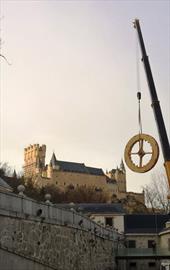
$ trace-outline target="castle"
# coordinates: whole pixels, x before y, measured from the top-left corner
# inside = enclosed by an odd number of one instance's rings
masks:
[[[84,163],[80,163],[65,161],[58,160],[53,152],[53,154],[49,164],[45,165],[46,149],[46,145],[33,144],[24,149],[24,178],[29,180],[31,178],[35,186],[42,187],[47,185],[52,184],[61,189],[61,190],[65,190],[67,188],[74,188],[82,186],[87,187],[93,187],[97,191],[104,191],[108,196],[109,199],[115,196],[119,199],[125,198],[129,195],[134,196],[136,200],[144,203],[144,194],[142,193],[127,192],[126,185],[126,172],[124,164],[122,160],[119,168],[113,169],[105,174],[101,168],[87,167]]]

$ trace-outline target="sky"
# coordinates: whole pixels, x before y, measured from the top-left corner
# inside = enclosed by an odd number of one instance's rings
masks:
[[[143,133],[150,134],[160,143],[151,105],[151,101],[141,58],[137,52],[138,43],[136,31],[132,24],[135,18],[139,19],[149,59],[169,138],[170,138],[170,1],[163,0],[147,1],[107,1],[97,0],[62,1],[0,0],[0,35],[2,40],[1,53],[7,58],[11,65],[7,64],[3,58],[0,59],[0,149],[1,162],[7,162],[19,172],[24,164],[23,152],[24,148],[33,143],[46,144],[47,148],[46,163],[49,163],[53,151],[55,152],[57,159],[84,163],[88,166],[99,167],[105,171],[117,167],[124,156],[124,149],[130,138],[139,133],[138,118],[138,104],[136,94],[138,90],[137,75],[138,70],[140,75],[140,86],[142,95],[141,106]],[[163,166],[162,152],[160,148],[160,158],[154,169],[144,174],[133,173],[126,165],[128,190],[140,192],[143,186],[150,183],[153,172]],[[136,68],[139,63],[139,70]]]

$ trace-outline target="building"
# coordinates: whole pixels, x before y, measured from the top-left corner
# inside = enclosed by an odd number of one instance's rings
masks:
[[[83,163],[72,162],[66,161],[62,161],[57,159],[53,152],[49,165],[45,163],[46,153],[46,145],[33,144],[24,149],[24,176],[26,180],[32,179],[34,184],[39,187],[45,186],[49,184],[53,184],[54,185],[62,190],[64,190],[69,187],[74,188],[82,186],[87,187],[92,187],[96,189],[96,191],[101,191],[105,192],[108,196],[108,200],[111,200],[114,196],[119,199],[125,198],[129,195],[132,195],[132,193],[127,192],[126,185],[126,172],[124,164],[122,159],[119,169],[113,169],[105,174],[101,168],[96,168],[87,166]],[[144,193],[133,193],[133,197],[138,201],[144,204]]]
[[[88,217],[98,224],[104,227],[106,227],[114,229],[121,234],[124,232],[124,219],[125,211],[120,203],[87,203],[77,204],[72,203],[68,204],[56,204],[57,207],[60,207],[73,210],[82,214]]]
[[[8,184],[6,182],[1,176],[0,178],[0,191],[9,192],[13,192],[13,188]]]
[[[142,215],[124,215],[124,228],[125,244],[125,248],[118,250],[118,269],[121,270],[142,270],[153,269],[151,270],[167,269],[163,268],[163,264],[170,262],[170,215],[153,214],[146,215],[140,214]]]

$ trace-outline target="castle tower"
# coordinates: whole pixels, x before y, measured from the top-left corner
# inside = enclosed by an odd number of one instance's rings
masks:
[[[121,160],[120,167],[120,168],[117,167],[115,174],[115,178],[117,182],[118,186],[119,192],[127,192],[126,187],[126,172],[125,167],[123,161],[124,160]]]
[[[57,172],[60,168],[58,163],[54,152],[53,153],[53,154],[47,169],[47,176],[48,178],[52,178],[53,176],[53,172],[57,170]]]
[[[33,144],[35,145],[30,145],[30,146],[24,149],[24,177],[26,178],[30,178],[35,175],[39,173],[44,169],[45,165],[46,146],[46,145],[39,146],[39,144]]]
[[[126,173],[125,167],[124,164],[123,159],[121,159],[120,168],[121,171],[125,173]]]
[[[126,172],[125,167],[123,161],[124,160],[121,160],[120,167],[115,169],[113,169],[109,172],[107,174],[108,177],[114,180],[116,180],[118,187],[118,191],[121,192],[127,192],[126,187]]]

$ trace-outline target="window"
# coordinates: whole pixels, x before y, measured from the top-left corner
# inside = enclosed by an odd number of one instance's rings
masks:
[[[109,225],[107,226],[113,226],[113,218],[111,217],[106,217],[105,220],[105,226]]]
[[[67,190],[74,190],[74,185],[73,184],[69,184],[67,188],[69,189]]]
[[[156,266],[156,263],[154,262],[149,262],[148,264],[149,268],[152,268]]]
[[[134,240],[129,240],[128,243],[128,248],[136,248],[136,241]]]
[[[100,192],[98,191],[102,191],[102,189],[98,187],[95,187],[95,191]]]
[[[155,248],[156,246],[156,244],[154,240],[148,240],[148,248]]]
[[[129,265],[130,269],[135,269],[137,266],[136,262],[130,262]]]

